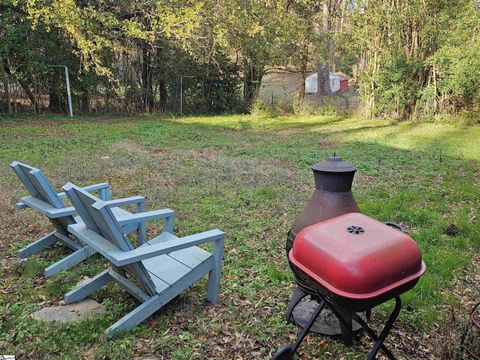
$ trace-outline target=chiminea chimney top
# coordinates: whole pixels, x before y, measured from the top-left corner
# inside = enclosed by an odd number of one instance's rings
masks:
[[[333,173],[346,172],[354,172],[358,169],[352,163],[342,160],[341,158],[334,155],[334,156],[328,158],[312,166],[312,169],[315,173],[316,171],[323,172]]]
[[[352,163],[343,160],[339,157],[333,156],[335,157],[330,157],[316,164],[312,168],[314,174],[316,189],[318,190],[332,192],[347,192],[351,191],[352,184],[354,175],[357,169]]]

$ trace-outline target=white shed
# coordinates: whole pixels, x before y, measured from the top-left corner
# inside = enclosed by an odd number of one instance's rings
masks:
[[[317,85],[318,73],[314,73],[306,77],[305,82],[305,93],[311,93],[309,94],[317,93]],[[330,72],[329,76],[330,80],[330,87],[332,92],[336,92],[340,90],[340,83],[342,79],[341,77],[331,72]]]

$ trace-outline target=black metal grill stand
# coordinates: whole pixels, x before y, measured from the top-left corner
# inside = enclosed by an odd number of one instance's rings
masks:
[[[369,337],[375,342],[366,359],[369,360],[374,360],[381,349],[390,360],[396,360],[395,355],[383,344],[386,338],[398,316],[401,309],[401,300],[399,296],[395,296],[395,306],[379,336],[367,323],[370,318],[371,310],[367,311],[367,322],[357,314],[347,310],[331,302],[319,294],[315,294],[318,298],[318,306],[303,329],[299,334],[294,343],[282,347],[273,355],[272,360],[292,360],[294,354],[304,339],[308,334],[315,321],[327,305],[338,318],[342,327],[342,340],[348,345],[352,343],[353,332],[351,331],[352,319],[359,323],[366,332]],[[289,320],[294,307],[308,294],[299,288],[295,292],[294,296],[287,310],[287,320]],[[293,300],[297,301],[293,305]]]

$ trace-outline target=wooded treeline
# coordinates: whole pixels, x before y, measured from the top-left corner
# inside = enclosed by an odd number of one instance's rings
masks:
[[[64,111],[66,104],[65,80],[61,71],[50,65],[67,65],[70,71],[75,111],[85,113],[93,111],[170,112],[178,110],[182,82],[184,107],[188,112],[208,113],[247,111],[258,95],[263,76],[270,70],[279,68],[306,74],[311,71],[319,71],[319,96],[329,95],[328,75],[330,70],[342,71],[354,76],[361,97],[363,113],[368,116],[420,117],[460,113],[474,117],[480,110],[480,16],[478,0],[325,0],[321,1],[301,0],[141,0],[135,1],[115,0],[89,1],[59,0],[0,0],[0,70],[2,74],[0,109],[4,112],[12,112],[18,107],[11,90],[20,91],[28,100],[27,105],[35,111]]]

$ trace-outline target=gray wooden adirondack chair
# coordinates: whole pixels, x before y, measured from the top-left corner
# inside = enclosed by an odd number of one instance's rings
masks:
[[[203,276],[209,273],[207,300],[212,303],[217,303],[218,297],[224,239],[224,233],[216,229],[180,238],[172,234],[174,211],[167,209],[150,211],[118,217],[114,216],[108,203],[103,201],[94,201],[88,193],[72,184],[66,184],[63,188],[80,214],[84,219],[84,223],[68,225],[70,232],[104,256],[113,266],[82,283],[65,295],[64,299],[66,304],[80,301],[113,280],[142,303],[135,309],[107,329],[106,333],[110,336],[114,335],[119,331],[127,330],[145,320]],[[125,225],[155,219],[164,219],[164,228],[162,234],[135,247],[121,228]],[[212,243],[212,253],[196,246],[208,242]]]
[[[29,192],[30,196],[22,197],[17,204],[18,209],[31,208],[48,217],[55,230],[27,246],[19,251],[19,257],[26,258],[60,241],[74,252],[48,267],[44,271],[44,276],[48,277],[70,268],[94,254],[95,250],[89,246],[73,238],[68,230],[68,226],[82,221],[77,215],[74,207],[67,207],[62,200],[66,198],[66,193],[56,193],[44,174],[37,168],[15,161],[10,165]],[[110,195],[109,186],[105,183],[101,183],[82,188],[86,191],[98,191],[102,199],[107,201]],[[137,231],[137,235],[140,240],[146,237],[144,222],[125,226],[123,231],[128,232]],[[144,211],[144,198],[139,196],[121,200],[122,204],[126,202],[137,205],[138,211]],[[131,213],[118,207],[113,209],[116,216],[123,216]],[[109,204],[115,203],[120,200],[110,200]]]

